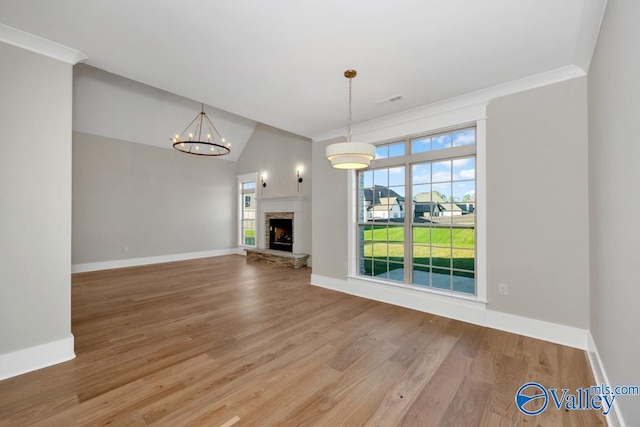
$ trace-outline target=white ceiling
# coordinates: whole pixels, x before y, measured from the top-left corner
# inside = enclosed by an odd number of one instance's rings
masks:
[[[355,67],[353,114],[355,123],[369,120],[567,66],[588,69],[606,0],[376,0],[347,2],[334,0],[209,0],[147,0],[0,0],[0,22],[83,52],[89,65],[294,133],[310,137],[343,127],[347,119],[347,82],[342,71]],[[404,99],[393,103],[376,102],[400,94]]]

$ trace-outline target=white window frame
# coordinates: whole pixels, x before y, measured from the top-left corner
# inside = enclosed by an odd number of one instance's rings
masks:
[[[371,282],[439,295],[445,298],[451,298],[455,300],[466,300],[487,304],[486,227],[486,103],[476,105],[431,116],[418,118],[412,121],[363,131],[355,134],[353,139],[378,145],[382,145],[427,134],[434,134],[465,127],[476,126],[476,145],[475,149],[476,163],[476,258],[475,272],[476,278],[476,295],[467,295],[424,288],[405,283],[395,283],[374,278],[368,278],[358,275],[357,232],[358,228],[357,215],[357,180],[355,171],[348,171],[348,225],[348,258],[347,267],[348,281],[353,281],[359,283]],[[394,133],[408,130],[410,132],[398,135]],[[373,164],[383,166],[382,161]],[[379,159],[386,162],[390,159]]]
[[[238,247],[257,247],[258,244],[259,228],[257,200],[258,194],[258,188],[257,173],[249,173],[237,176],[237,197],[238,201],[237,206],[237,225],[238,229],[237,236]],[[255,188],[256,202],[256,238],[255,245],[252,246],[248,245],[244,245],[243,238],[243,216],[244,202],[243,183],[254,182],[256,186]]]

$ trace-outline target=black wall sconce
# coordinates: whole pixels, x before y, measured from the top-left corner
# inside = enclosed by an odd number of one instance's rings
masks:
[[[264,187],[265,189],[267,185],[266,181],[267,177],[267,173],[265,171],[263,174],[262,172],[261,178],[262,190],[262,194],[264,194]]]
[[[302,167],[298,167],[296,171],[297,183],[297,190],[299,193],[300,189],[300,185],[303,181],[302,172]]]

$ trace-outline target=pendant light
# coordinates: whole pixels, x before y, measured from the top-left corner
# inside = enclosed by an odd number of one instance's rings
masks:
[[[352,130],[352,80],[357,74],[356,70],[349,69],[344,72],[344,76],[349,80],[349,102],[348,125],[348,135],[347,142],[331,144],[326,149],[326,157],[334,168],[339,169],[362,169],[368,167],[375,156],[375,146],[367,143],[355,142],[351,142]]]

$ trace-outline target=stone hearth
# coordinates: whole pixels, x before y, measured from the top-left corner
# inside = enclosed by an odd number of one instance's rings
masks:
[[[248,248],[244,248],[247,256],[247,262],[263,262],[275,265],[292,268],[297,268],[306,267],[309,256],[308,254],[300,254],[282,251],[266,249]]]

